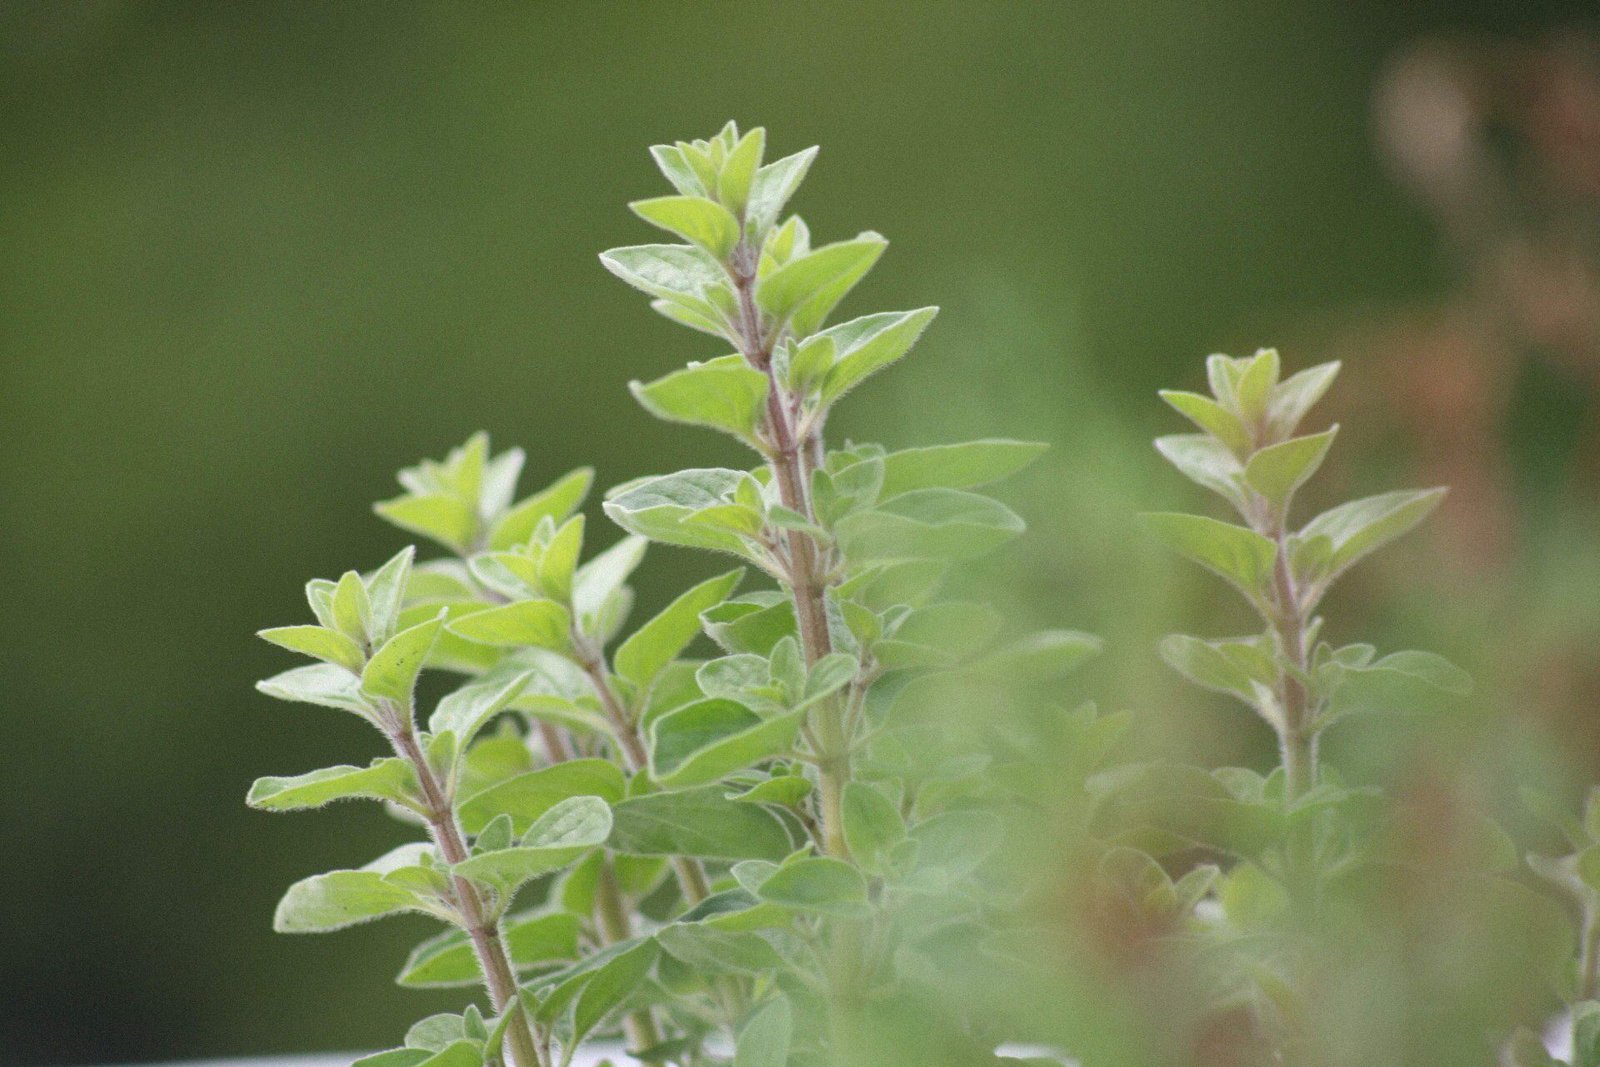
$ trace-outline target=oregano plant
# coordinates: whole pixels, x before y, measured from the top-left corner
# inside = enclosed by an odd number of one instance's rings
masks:
[[[924,1010],[944,995],[935,940],[983,937],[994,900],[980,888],[1008,806],[981,774],[986,760],[917,711],[929,688],[1021,675],[1054,677],[1096,650],[1094,639],[1070,630],[1003,639],[1001,618],[981,604],[940,597],[947,571],[1018,536],[1023,520],[980,489],[1029,465],[1042,446],[1002,439],[902,448],[827,441],[828,414],[851,389],[906,354],[935,316],[933,307],[829,320],[886,248],[876,233],[814,246],[806,223],[785,209],[814,159],[814,148],[767,162],[764,133],[728,125],[714,137],[651,150],[674,193],[635,202],[633,212],[677,240],[612,249],[601,261],[667,317],[707,335],[708,358],[632,388],[652,415],[729,434],[752,450],[749,469],[705,468],[640,478],[606,492],[604,511],[625,533],[585,560],[587,470],[519,498],[520,450],[494,454],[485,435],[400,474],[403,495],[376,506],[380,516],[443,550],[421,563],[407,547],[378,569],[308,585],[313,623],[263,631],[265,639],[318,660],[260,684],[270,696],[347,710],[373,725],[388,751],[371,763],[258,781],[249,802],[263,810],[303,810],[348,797],[378,800],[426,836],[360,867],[312,876],[291,887],[276,912],[280,931],[327,931],[397,913],[424,913],[446,927],[414,950],[398,978],[402,986],[481,986],[482,1002],[418,1022],[399,1047],[361,1061],[368,1067],[565,1067],[589,1040],[618,1033],[645,1064],[807,1065],[992,1062],[1005,1033],[970,1012]],[[736,557],[739,566],[694,585],[645,622],[631,625],[629,580],[650,541]]]
[[[1302,522],[1295,501],[1328,453],[1337,431],[1301,428],[1339,370],[1330,363],[1284,377],[1276,351],[1207,362],[1210,393],[1162,393],[1200,432],[1159,438],[1159,453],[1233,509],[1233,521],[1175,512],[1145,516],[1156,538],[1228,582],[1251,611],[1253,632],[1235,638],[1168,636],[1159,654],[1189,681],[1247,704],[1277,740],[1275,768],[1206,768],[1127,757],[1136,713],[1063,703],[1061,678],[1100,648],[1077,631],[1011,634],[1001,611],[948,592],[961,565],[1019,536],[1022,518],[983,490],[1030,465],[1043,446],[1004,438],[892,448],[828,438],[830,413],[854,388],[907,354],[935,317],[935,308],[836,316],[887,246],[876,232],[820,244],[789,207],[816,149],[768,160],[764,132],[729,125],[712,138],[651,149],[672,191],[630,205],[672,240],[613,248],[600,261],[665,317],[702,334],[705,360],[642,372],[631,392],[651,416],[728,435],[748,450],[748,463],[641,476],[604,492],[603,512],[620,533],[595,533],[583,511],[594,474],[582,468],[523,494],[521,450],[493,451],[485,434],[399,473],[402,494],[375,505],[379,516],[432,547],[306,586],[312,621],[263,631],[265,640],[316,660],[259,683],[267,695],[354,713],[377,731],[369,761],[255,782],[248,803],[271,812],[371,799],[417,831],[417,840],[360,866],[313,875],[289,887],[275,914],[279,931],[318,933],[407,912],[442,924],[400,966],[402,987],[475,989],[463,1011],[429,1016],[361,1067],[566,1067],[601,1040],[654,1067],[867,1067],[1069,1062],[1094,1067],[1473,1062],[1487,1056],[1525,1067],[1555,1063],[1522,1020],[1524,998],[1451,971],[1451,948],[1403,964],[1411,995],[1449,1022],[1426,1042],[1352,1035],[1342,1006],[1363,1002],[1365,973],[1346,945],[1483,934],[1508,975],[1541,975],[1549,930],[1516,876],[1515,848],[1492,821],[1470,815],[1429,831],[1454,842],[1430,857],[1408,834],[1416,804],[1325,760],[1323,735],[1363,711],[1400,712],[1469,688],[1466,674],[1435,654],[1336,642],[1322,620],[1324,597],[1351,568],[1425,519],[1442,490],[1388,492],[1338,505]],[[1558,989],[1577,1028],[1572,1064],[1600,1067],[1600,826],[1594,801],[1581,821],[1534,797],[1574,851],[1528,863],[1566,893],[1580,930]],[[637,621],[629,582],[652,543],[703,552],[727,565]],[[1494,927],[1495,916],[1527,912],[1529,923]]]

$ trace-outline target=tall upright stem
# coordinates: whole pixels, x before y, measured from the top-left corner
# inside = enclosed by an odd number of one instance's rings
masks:
[[[1286,670],[1281,675],[1278,695],[1282,712],[1279,736],[1284,777],[1284,800],[1286,808],[1294,805],[1316,786],[1316,740],[1308,694],[1299,676]],[[1284,655],[1302,676],[1308,667],[1305,612],[1288,557],[1286,524],[1281,512],[1275,517],[1271,535],[1276,545],[1273,580],[1276,604],[1270,620]],[[1285,843],[1286,874],[1292,897],[1303,910],[1315,906],[1314,840],[1309,823],[1292,828]]]
[[[516,976],[499,925],[474,884],[462,877],[452,874],[453,903],[468,931],[495,1013],[502,1013],[512,1006],[513,1016],[506,1032],[514,1067],[543,1067],[545,1062],[524,1012],[519,1008]],[[430,837],[443,860],[452,865],[465,861],[470,855],[448,796],[421,751],[410,721],[405,721],[388,736],[397,754],[411,763],[423,794]]]
[[[766,425],[770,447],[769,459],[782,505],[792,511],[814,521],[807,468],[807,459],[822,449],[819,435],[803,442],[795,437],[793,400],[772,370],[772,343],[754,300],[754,267],[741,264],[733,273],[738,300],[741,353],[750,364],[767,375]],[[850,776],[851,749],[844,721],[844,707],[836,695],[821,701],[811,718],[820,780],[819,807],[823,849],[832,856],[849,856],[842,830],[842,795]],[[807,664],[812,665],[833,651],[827,619],[825,578],[820,567],[821,553],[814,537],[804,530],[784,530],[789,581],[802,648]]]

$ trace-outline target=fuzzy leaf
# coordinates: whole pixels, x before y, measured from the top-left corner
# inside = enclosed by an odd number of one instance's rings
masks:
[[[361,691],[359,679],[346,669],[330,664],[316,664],[289,670],[257,683],[256,687],[260,692],[281,700],[314,704],[352,712],[370,720],[373,708]]]
[[[605,842],[612,829],[611,808],[598,796],[579,796],[558,803],[536,820],[517,846],[471,857],[453,866],[453,873],[471,880],[491,884],[501,893],[510,895],[529,880],[572,863],[590,849]]]
[[[1237,456],[1247,455],[1253,446],[1250,433],[1238,417],[1214,399],[1196,393],[1168,390],[1159,394],[1162,399],[1206,433],[1216,438]]]
[[[763,807],[726,800],[722,787],[712,786],[698,789],[650,794],[625,800],[615,806],[611,847],[620,852],[641,855],[679,855],[728,860],[758,859],[775,860],[785,857],[794,846],[779,819]]]
[[[736,1044],[733,1067],[784,1067],[789,1061],[789,1050],[792,1037],[792,1024],[791,1011],[787,1000],[780,996],[767,1004],[754,1014],[739,1033]]]
[[[825,857],[809,857],[786,863],[760,884],[757,895],[762,900],[797,910],[846,917],[861,917],[870,913],[867,897],[867,886],[860,873],[848,864],[836,859]]]
[[[804,178],[817,152],[817,147],[811,147],[760,167],[755,174],[746,211],[747,228],[757,233],[762,233],[773,224]]]
[[[756,429],[764,413],[769,383],[766,375],[749,366],[740,355],[732,355],[701,363],[695,363],[647,384],[632,382],[629,389],[650,413],[663,420],[718,429],[749,443],[754,443]]]
[[[1353,501],[1328,510],[1307,523],[1299,535],[1303,540],[1325,535],[1332,543],[1331,570],[1337,575],[1374,550],[1406,533],[1428,516],[1443,498],[1445,489],[1437,488],[1417,491],[1395,491]]]
[[[1002,480],[1031,464],[1049,448],[1048,444],[998,439],[986,439],[955,444],[915,448],[892,453],[883,457],[883,480],[877,499],[887,500],[907,492],[929,488],[972,489]]]
[[[246,801],[250,807],[267,811],[287,811],[319,808],[335,800],[361,798],[394,802],[413,807],[417,802],[418,789],[414,772],[408,761],[395,757],[375,759],[368,767],[340,766],[325,768],[292,777],[262,777],[254,783]]]
[[[919,489],[902,494],[869,511],[855,512],[838,521],[835,532],[846,557],[857,563],[923,559],[965,559],[984,554],[1023,532],[1023,521],[1007,507],[990,498],[954,489]]]
[[[477,531],[477,519],[471,507],[457,496],[441,493],[420,495],[410,494],[374,504],[374,511],[381,517],[402,529],[430,539],[463,556],[469,551]]]
[[[496,647],[518,647],[527,646],[561,652],[569,648],[571,619],[567,609],[553,600],[539,599],[518,601],[463,616],[450,622],[450,631],[465,640]]]
[[[271,643],[288,650],[301,653],[344,668],[358,675],[365,664],[365,655],[355,641],[338,630],[316,625],[295,625],[259,631],[257,635]]]
[[[419,944],[411,953],[397,979],[398,984],[412,988],[434,988],[478,985],[482,977],[471,940],[462,930],[449,930]],[[562,911],[548,914],[511,918],[504,924],[506,941],[513,966],[521,969],[577,958],[579,921],[577,916]]]
[[[486,546],[495,552],[508,550],[531,539],[541,520],[548,517],[557,525],[564,523],[574,513],[588,493],[593,479],[593,468],[584,467],[573,470],[543,490],[528,497],[513,506],[492,524]]]
[[[867,231],[854,239],[827,245],[791,260],[767,275],[758,285],[756,298],[761,310],[775,319],[791,321],[796,336],[806,336],[815,331],[827,314],[876,262],[888,242],[880,235]]]
[[[739,222],[724,206],[704,196],[679,196],[661,197],[637,201],[628,206],[644,220],[679,236],[703,249],[719,260],[725,259],[739,239]]]
[[[444,622],[445,616],[442,611],[434,618],[402,630],[376,651],[368,662],[361,676],[361,689],[370,696],[392,700],[409,707],[416,680]]]
[[[1294,438],[1262,449],[1251,456],[1245,468],[1245,478],[1254,489],[1276,505],[1284,506],[1293,494],[1320,466],[1339,428],[1335,426],[1322,433]]]
[[[450,730],[455,736],[458,745],[463,751],[482,728],[525,689],[533,677],[532,672],[524,672],[509,679],[499,678],[471,683],[458,689],[441,699],[429,721],[429,730],[436,735]]]
[[[1276,558],[1276,549],[1272,541],[1254,531],[1206,517],[1177,513],[1156,513],[1143,515],[1145,523],[1154,535],[1169,547],[1231,582],[1249,597],[1258,598],[1266,587]]]
[[[738,585],[744,574],[742,567],[702,582],[681,595],[659,614],[644,624],[619,646],[614,658],[617,675],[642,688],[647,687],[657,674],[682,652],[701,631],[701,613],[721,604]]]
[[[833,364],[824,377],[820,398],[823,406],[830,405],[874,373],[904,356],[939,312],[938,307],[925,307],[914,311],[877,313],[845,322],[821,332],[818,336],[832,339],[836,353]]]
[[[524,833],[541,817],[558,804],[574,797],[594,796],[614,804],[622,799],[626,784],[622,771],[613,763],[600,759],[572,759],[509,778],[471,796],[461,804],[459,813],[464,829],[470,834],[477,834],[494,818],[501,814],[509,815],[517,832]]]
[[[705,785],[789,750],[801,725],[802,713],[790,713],[765,720],[739,703],[719,697],[696,702],[656,719],[651,726],[651,774],[661,785],[671,788]]]

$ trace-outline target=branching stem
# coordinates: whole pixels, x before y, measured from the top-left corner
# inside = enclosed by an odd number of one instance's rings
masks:
[[[517,979],[497,919],[474,884],[461,876],[452,875],[451,884],[454,907],[461,917],[474,948],[494,1010],[497,1014],[518,1003]],[[396,716],[401,724],[388,735],[395,751],[412,765],[424,797],[430,837],[443,860],[452,865],[465,861],[469,853],[450,799],[421,750],[411,723]],[[506,1034],[514,1067],[541,1067],[546,1063],[524,1011],[516,1006]]]

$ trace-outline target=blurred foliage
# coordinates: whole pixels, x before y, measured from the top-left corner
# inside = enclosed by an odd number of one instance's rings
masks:
[[[420,928],[369,928],[332,941],[274,938],[268,922],[279,885],[401,838],[376,811],[277,821],[239,803],[255,773],[330,763],[361,743],[361,726],[323,717],[299,732],[249,686],[276,663],[253,631],[300,611],[299,575],[378,563],[398,542],[356,503],[389,495],[388,472],[482,427],[530,452],[530,483],[591,462],[605,485],[650,472],[725,461],[738,446],[658,425],[625,398],[625,383],[710,354],[668,330],[599,268],[594,253],[629,237],[614,205],[654,188],[640,145],[739,119],[775,130],[780,152],[819,142],[825,153],[798,206],[829,234],[868,218],[890,238],[893,267],[871,281],[870,306],[945,306],[914,361],[863,393],[837,425],[896,445],[995,433],[1052,440],[1058,448],[1009,494],[1033,526],[1018,551],[988,567],[1021,623],[1090,628],[1110,649],[1079,684],[1109,706],[1134,708],[1145,744],[1206,764],[1264,762],[1259,733],[1237,712],[1193,694],[1155,658],[1154,636],[1177,629],[1227,633],[1240,622],[1203,581],[1136,534],[1135,510],[1177,505],[1180,487],[1146,443],[1170,424],[1153,390],[1197,384],[1200,354],[1277,343],[1296,364],[1344,357],[1345,445],[1365,458],[1332,472],[1326,502],[1414,479],[1419,429],[1407,406],[1454,377],[1447,343],[1421,364],[1403,326],[1472,291],[1426,210],[1388,176],[1370,136],[1372,88],[1392,55],[1420,37],[1459,30],[1527,36],[1593,9],[1575,4],[1219,2],[716,5],[183,4],[43,1],[0,6],[0,497],[7,501],[3,833],[14,862],[0,952],[0,1062],[68,1063],[379,1045],[433,1003],[365,980],[392,968]],[[1480,678],[1479,699],[1452,724],[1401,722],[1329,743],[1370,777],[1427,783],[1418,763],[1498,806],[1530,778],[1566,794],[1596,766],[1600,558],[1581,460],[1596,408],[1594,390],[1562,362],[1518,361],[1496,386],[1508,413],[1473,441],[1479,460],[1508,455],[1510,539],[1487,558],[1447,535],[1417,542],[1334,598],[1335,635],[1439,648]],[[1428,939],[1426,882],[1418,906],[1369,934],[1377,969],[1333,982],[1354,1020],[1414,963],[1396,946]],[[1066,973],[1057,993],[1080,996],[1052,1025],[1135,1012],[1093,973]],[[708,564],[662,552],[640,577],[641,611],[660,604]],[[1469,982],[1437,1021],[1472,1016]],[[1390,998],[1389,1026],[1417,1007]]]

